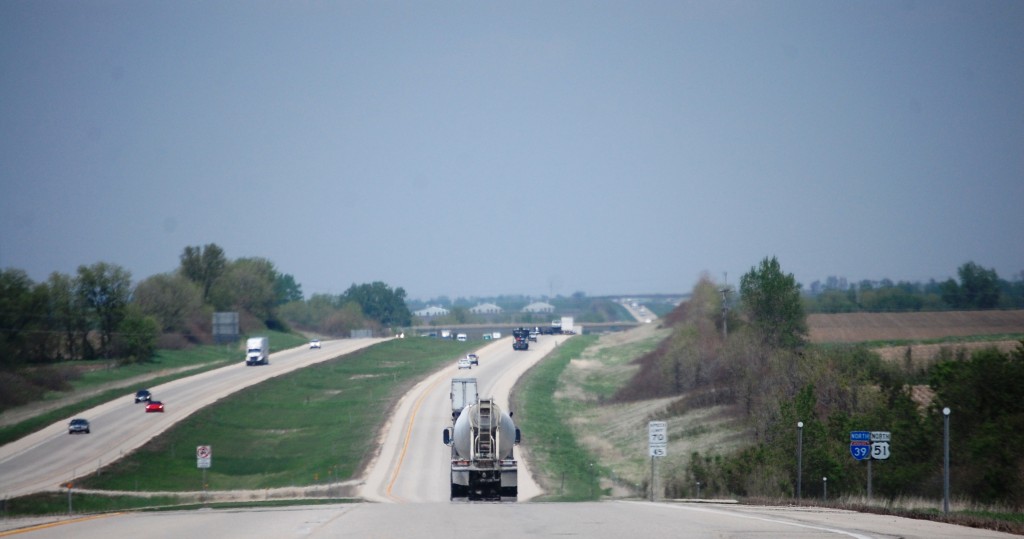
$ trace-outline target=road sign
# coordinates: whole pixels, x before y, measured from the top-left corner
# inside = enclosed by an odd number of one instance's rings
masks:
[[[870,434],[870,441],[875,442],[891,442],[891,433],[887,431],[872,431]]]
[[[850,441],[850,453],[857,461],[870,459],[871,446],[870,448],[870,442],[864,441]]]
[[[197,464],[197,468],[205,469],[206,468],[210,468],[212,463],[212,447],[208,445],[201,445],[196,448]]]
[[[649,421],[649,453],[651,457],[663,457],[667,455],[667,443],[668,439],[667,430],[667,422],[663,421]]]
[[[871,442],[871,432],[867,431],[851,431],[850,436],[850,441],[853,442],[858,441]]]
[[[890,449],[889,442],[873,442],[871,445],[871,458],[875,460],[885,460],[889,458],[890,454]]]
[[[658,444],[667,444],[667,432],[663,431],[650,431],[649,434],[649,443],[653,445]]]

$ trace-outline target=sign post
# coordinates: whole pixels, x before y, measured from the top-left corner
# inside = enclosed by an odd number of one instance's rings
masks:
[[[667,422],[663,421],[649,421],[649,454],[651,457],[651,501],[655,501],[655,458],[663,457],[667,456],[667,442],[668,438],[667,431]]]
[[[207,488],[207,470],[212,466],[212,447],[209,445],[201,445],[196,447],[197,467],[202,470],[202,486],[204,495],[203,498],[205,499],[205,495]]]
[[[850,447],[851,455],[857,460],[867,460],[867,496],[869,500],[872,496],[872,460],[887,460],[890,456],[891,431],[850,431]]]

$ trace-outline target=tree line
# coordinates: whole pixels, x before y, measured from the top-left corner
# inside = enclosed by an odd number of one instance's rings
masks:
[[[883,279],[879,281],[863,280],[858,283],[847,283],[843,278],[829,277],[823,282],[813,281],[804,295],[805,309],[809,312],[825,313],[930,311],[951,310],[1024,309],[1024,271],[1012,281],[1001,278],[994,269],[985,268],[972,261],[961,265],[957,270],[958,280],[950,278],[944,281],[931,280],[926,283]]]
[[[795,497],[801,471],[802,496],[822,496],[822,477],[827,477],[829,496],[866,494],[866,464],[853,459],[848,448],[851,430],[891,431],[892,451],[890,459],[876,462],[873,473],[873,494],[889,500],[901,496],[942,497],[942,408],[952,407],[951,481],[956,497],[1017,508],[1024,507],[1024,454],[1017,449],[1024,443],[1024,403],[1019,396],[1024,383],[1024,341],[1011,353],[989,348],[971,353],[951,346],[930,362],[914,361],[908,348],[906,361],[887,362],[862,345],[810,345],[800,285],[771,257],[741,277],[739,304],[729,310],[723,327],[722,295],[715,283],[704,277],[694,288],[691,299],[668,317],[674,330],[658,349],[638,359],[640,370],[615,398],[620,401],[679,395],[669,412],[681,414],[693,409],[725,405],[752,435],[752,443],[738,451],[689,454],[665,482],[665,496],[689,496],[698,480],[707,496]],[[797,469],[798,422],[802,422],[802,470]]]
[[[157,348],[175,348],[212,342],[212,313],[223,311],[239,312],[241,333],[270,329],[288,331],[294,326],[320,330],[326,335],[343,335],[341,329],[372,326],[407,326],[411,318],[404,301],[405,293],[401,288],[394,290],[382,282],[352,286],[338,297],[315,296],[307,302],[293,275],[281,273],[269,259],[254,257],[229,259],[218,244],[184,247],[178,268],[170,272],[154,275],[134,284],[129,271],[117,265],[104,262],[79,266],[74,276],[55,272],[46,281],[34,283],[22,269],[0,269],[0,370],[75,360],[116,359],[124,363],[149,360]],[[343,317],[346,323],[332,326],[326,319]],[[323,318],[308,315],[313,311],[326,313]]]

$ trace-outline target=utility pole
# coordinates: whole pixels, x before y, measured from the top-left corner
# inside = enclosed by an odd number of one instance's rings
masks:
[[[727,325],[728,310],[727,295],[729,290],[727,283],[727,272],[724,272],[724,279],[723,288],[720,290],[722,294],[723,300],[722,304],[723,316],[723,339],[727,341],[727,332],[728,334]]]

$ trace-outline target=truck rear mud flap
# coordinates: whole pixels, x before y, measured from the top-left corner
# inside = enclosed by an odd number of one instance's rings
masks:
[[[515,483],[515,474],[511,474],[511,482],[506,477],[504,482],[501,472],[494,470],[453,472],[452,476],[450,500],[455,501],[463,500],[470,501],[517,501],[517,487]]]

